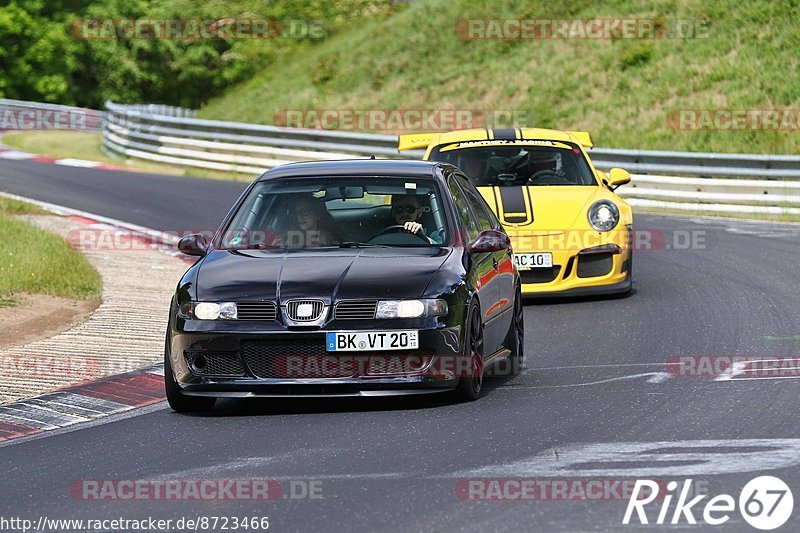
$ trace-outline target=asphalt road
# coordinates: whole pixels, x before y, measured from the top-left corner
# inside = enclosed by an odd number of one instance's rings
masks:
[[[546,490],[543,498],[523,501],[467,500],[460,488],[472,486],[474,497],[492,495],[492,487],[503,487],[507,498],[519,496],[505,480],[522,478],[588,490],[590,479],[607,486],[633,479],[667,480],[691,480],[700,493],[739,495],[747,481],[761,475],[778,476],[800,497],[800,382],[785,371],[781,379],[688,377],[669,372],[665,363],[673,356],[797,356],[800,351],[799,226],[779,225],[640,215],[634,225],[657,249],[636,251],[634,295],[621,299],[591,299],[537,303],[526,306],[526,370],[520,377],[490,383],[486,396],[473,404],[454,404],[438,397],[343,400],[224,401],[207,416],[177,415],[162,404],[116,421],[0,447],[0,517],[96,518],[269,517],[270,530],[473,531],[616,531],[657,529],[755,531],[735,509],[722,526],[702,524],[707,497],[692,508],[699,525],[690,525],[683,514],[677,525],[652,526],[665,499],[659,499],[645,507],[651,525],[621,525],[628,501],[609,488],[600,499],[580,500]],[[26,162],[1,161],[0,190],[52,202],[159,229],[214,226],[245,185],[197,179],[69,168]],[[269,478],[281,483],[282,493],[275,501],[88,501],[69,494],[70,484],[82,480],[182,480]],[[797,509],[780,531],[799,530]],[[321,498],[302,498],[306,488],[321,492]],[[668,504],[670,522],[677,495]]]

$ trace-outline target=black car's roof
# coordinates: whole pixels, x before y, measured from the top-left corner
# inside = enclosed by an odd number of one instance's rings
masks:
[[[424,177],[428,178],[436,176],[435,168],[451,167],[451,165],[438,162],[415,160],[352,159],[354,160],[324,161],[301,162],[287,164],[269,170],[260,177],[259,181],[290,177],[331,176],[349,176]]]

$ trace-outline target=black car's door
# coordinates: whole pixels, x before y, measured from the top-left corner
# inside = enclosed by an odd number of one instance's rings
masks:
[[[496,272],[493,265],[494,253],[471,253],[471,260],[469,261],[468,282],[477,291],[480,304],[482,321],[484,325],[484,355],[490,355],[498,349],[498,335],[496,324],[499,314],[498,305],[500,298],[500,294],[496,279]],[[448,180],[448,184],[454,204],[460,228],[464,235],[467,244],[475,240],[480,232],[479,227],[469,202],[465,193],[458,184],[455,176],[451,176]]]
[[[515,294],[515,282],[513,256],[511,248],[503,250],[499,250],[493,253],[493,267],[497,273],[496,282],[499,292],[499,311],[504,315],[500,319],[503,325],[502,331],[507,332],[513,315],[509,311],[513,310]],[[504,231],[499,221],[474,186],[468,181],[460,182],[474,211],[480,231],[490,230]]]

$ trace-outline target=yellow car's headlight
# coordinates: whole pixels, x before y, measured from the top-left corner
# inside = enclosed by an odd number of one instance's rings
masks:
[[[619,222],[620,216],[618,207],[612,202],[608,200],[600,200],[591,205],[588,211],[588,219],[591,226],[598,231],[609,231],[615,228]]]

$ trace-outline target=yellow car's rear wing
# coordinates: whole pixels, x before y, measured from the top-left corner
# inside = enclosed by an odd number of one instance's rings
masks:
[[[575,138],[578,142],[578,143],[587,148],[592,148],[593,144],[589,133],[581,131],[567,131],[567,133]]]
[[[417,133],[411,134],[398,135],[398,151],[427,148],[433,139],[439,135],[439,133]],[[582,131],[567,131],[566,133],[572,137],[577,143],[587,148],[592,148],[593,144],[589,133]]]
[[[399,135],[398,140],[398,151],[401,151],[414,149],[427,148],[430,142],[435,136],[440,135],[437,133],[419,133],[415,134],[409,134]]]

